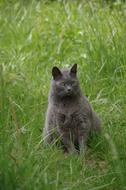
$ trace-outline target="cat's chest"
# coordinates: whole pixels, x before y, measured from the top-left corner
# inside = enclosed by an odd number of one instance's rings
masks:
[[[73,112],[77,111],[78,108],[77,104],[73,104],[63,103],[62,104],[56,107],[56,112],[60,114],[64,114],[62,115],[68,116],[72,115]]]
[[[76,111],[70,114],[64,113],[66,114],[60,113],[58,113],[56,119],[57,119],[57,123],[56,121],[58,128],[59,132],[63,133],[67,133],[67,135],[70,131],[71,133],[72,134],[76,136],[80,131],[84,132],[85,130],[83,123],[87,122],[86,121],[86,116],[83,116],[85,115],[80,112]]]
[[[76,105],[72,106],[71,104],[70,108],[67,104],[67,106],[64,106],[57,108],[56,113],[57,124],[61,126],[70,127],[70,128],[73,127],[77,126],[84,122],[84,121],[86,118],[86,116],[84,116],[84,113],[82,113],[78,106],[74,106]]]

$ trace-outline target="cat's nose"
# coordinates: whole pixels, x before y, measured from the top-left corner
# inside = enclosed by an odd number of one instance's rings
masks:
[[[67,86],[67,91],[70,92],[72,91],[70,90],[72,90],[70,86]]]

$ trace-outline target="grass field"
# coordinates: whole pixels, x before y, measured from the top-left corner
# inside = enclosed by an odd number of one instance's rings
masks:
[[[113,4],[113,9],[105,4],[101,4],[96,1],[41,1],[1,0],[0,3],[0,189],[3,190],[93,190],[121,190],[126,189],[126,4],[119,1]],[[103,131],[101,137],[92,140],[85,156],[70,155],[66,157],[61,150],[54,146],[44,147],[42,142],[41,131],[44,125],[44,120],[51,77],[51,68],[55,65],[62,67],[68,67],[75,63],[78,63],[78,76],[80,80],[82,89],[88,97],[95,110],[101,118]]]

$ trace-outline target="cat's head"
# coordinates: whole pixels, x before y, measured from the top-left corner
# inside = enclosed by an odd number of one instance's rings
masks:
[[[53,91],[55,94],[56,95],[60,98],[70,97],[74,97],[77,96],[80,91],[79,83],[77,77],[77,64],[74,64],[71,69],[65,69],[61,70],[57,67],[56,66],[52,68],[52,73],[53,79],[52,83]]]

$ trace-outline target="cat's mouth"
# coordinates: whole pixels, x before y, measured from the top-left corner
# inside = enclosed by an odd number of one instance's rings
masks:
[[[59,96],[63,98],[68,97],[68,98],[73,96],[73,93],[71,92],[66,92],[61,95]]]
[[[73,94],[71,92],[67,92],[66,94],[67,96],[71,96]]]

